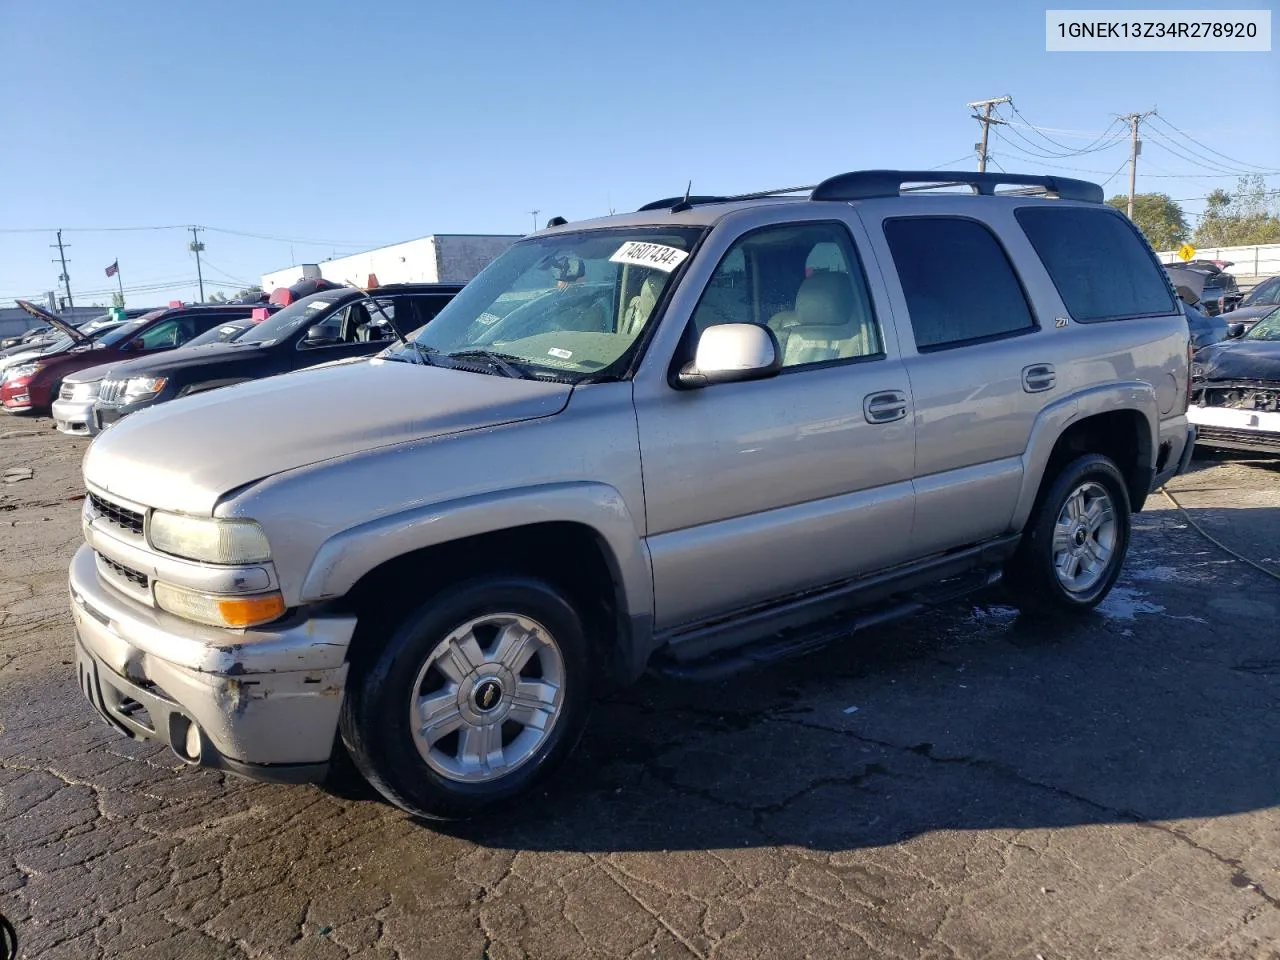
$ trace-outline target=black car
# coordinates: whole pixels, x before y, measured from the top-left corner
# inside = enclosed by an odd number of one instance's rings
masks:
[[[429,322],[462,288],[462,284],[398,284],[379,287],[370,294],[355,288],[330,289],[297,300],[232,341],[155,358],[141,358],[113,365],[104,379],[94,411],[95,424],[101,429],[140,409],[191,394],[297,370],[337,360],[370,356],[384,348],[396,335],[388,320],[405,335]]]
[[[1196,296],[1199,306],[1210,316],[1233,311],[1242,298],[1236,278],[1224,268],[1232,264],[1213,261],[1192,260],[1185,263],[1166,264],[1166,270],[1175,289],[1182,287],[1189,288]]]

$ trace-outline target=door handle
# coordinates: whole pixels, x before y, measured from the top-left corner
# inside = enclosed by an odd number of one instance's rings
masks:
[[[1024,390],[1029,393],[1042,392],[1053,388],[1056,384],[1056,373],[1052,364],[1040,363],[1025,367],[1022,372],[1022,381]]]
[[[887,423],[902,419],[906,416],[907,400],[905,393],[898,391],[885,391],[868,395],[864,399],[864,416],[868,423]]]

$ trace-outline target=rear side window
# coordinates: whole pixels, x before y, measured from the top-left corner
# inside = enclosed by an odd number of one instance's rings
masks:
[[[1047,270],[1071,318],[1083,322],[1118,320],[1176,312],[1173,296],[1162,269],[1134,227],[1124,216],[1102,209],[1039,206],[1017,208],[1015,215]]]
[[[976,221],[954,217],[915,217],[886,220],[884,230],[906,301],[918,351],[926,352],[1019,334],[1037,328],[1022,286],[1005,252],[989,229]]]

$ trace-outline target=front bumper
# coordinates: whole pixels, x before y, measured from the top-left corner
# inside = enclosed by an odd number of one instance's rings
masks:
[[[355,626],[354,616],[318,616],[249,631],[220,630],[193,625],[129,599],[100,582],[94,551],[84,544],[74,556],[69,573],[78,673],[82,691],[107,722],[126,735],[167,744],[182,761],[234,772],[256,779],[280,782],[310,782],[324,777],[332,751],[347,670],[344,654]]]
[[[86,400],[58,400],[53,403],[51,412],[57,430],[65,434],[76,436],[92,436],[99,432],[93,418],[93,410],[96,400],[91,398]]]
[[[1259,411],[1213,406],[1192,406],[1188,413],[1189,419],[1198,426],[1198,441],[1204,446],[1250,452],[1280,453],[1280,412]]]
[[[99,431],[104,430],[131,414],[153,405],[162,398],[158,396],[152,396],[129,403],[96,403],[94,410],[95,429]]]

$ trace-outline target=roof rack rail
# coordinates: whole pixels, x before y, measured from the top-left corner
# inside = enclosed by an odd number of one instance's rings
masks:
[[[1024,191],[1008,191],[1013,195],[1035,195],[1046,194],[1063,199],[1102,203],[1104,199],[1103,187],[1090,182],[1071,178],[1020,174],[936,171],[867,170],[845,173],[827,179],[813,189],[810,199],[844,201],[898,196],[902,193],[929,190],[951,186],[968,186],[978,195],[995,196],[997,185],[1018,185],[1040,189]],[[904,188],[903,184],[921,184]]]
[[[637,212],[641,212],[658,209],[686,209],[695,205],[723,203],[767,198],[812,190],[812,185],[775,189],[735,195],[710,195],[666,198],[648,203],[639,208]]]

